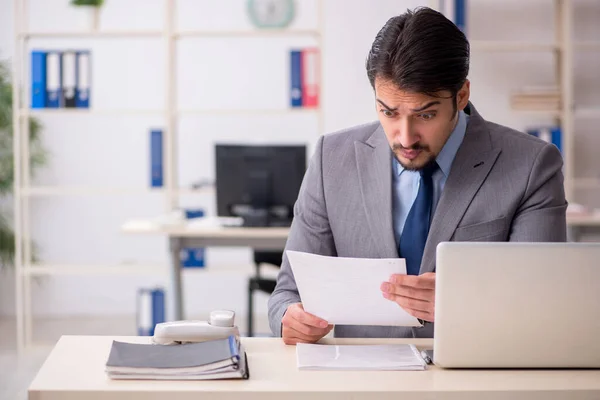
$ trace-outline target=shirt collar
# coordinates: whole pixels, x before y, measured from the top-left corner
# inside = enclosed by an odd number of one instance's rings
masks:
[[[455,127],[444,146],[438,155],[436,160],[441,170],[447,178],[450,172],[451,166],[465,135],[468,122],[468,115],[463,111],[459,111],[458,121]],[[395,157],[393,157],[394,162],[393,165],[395,176],[399,176],[405,170]]]

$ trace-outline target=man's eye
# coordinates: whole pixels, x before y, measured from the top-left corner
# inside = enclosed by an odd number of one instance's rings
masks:
[[[382,112],[384,116],[390,118],[394,116],[394,113],[392,111],[384,109],[379,110]]]
[[[426,121],[430,120],[434,118],[436,114],[434,113],[422,113],[424,114],[419,114],[417,115],[418,117],[419,118]]]

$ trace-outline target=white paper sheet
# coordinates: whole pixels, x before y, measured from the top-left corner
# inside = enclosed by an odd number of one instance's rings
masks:
[[[400,258],[388,259],[374,259],[329,257],[287,250],[286,254],[289,259],[303,305],[305,311],[324,319],[331,324],[342,325],[417,326],[421,326],[418,320],[409,314],[396,303],[385,298],[380,288],[382,283],[389,280],[391,274],[406,274],[405,260]]]
[[[327,345],[298,343],[296,348],[297,358],[297,368],[301,370],[363,370],[367,371],[382,370],[390,371],[395,370],[426,370],[426,364],[416,348],[412,345],[406,344],[362,345]]]

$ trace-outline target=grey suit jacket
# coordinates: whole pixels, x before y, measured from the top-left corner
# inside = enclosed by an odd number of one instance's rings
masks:
[[[484,120],[470,103],[465,110],[470,116],[465,136],[456,156],[433,217],[419,273],[435,272],[435,251],[438,244],[445,241],[506,241],[557,242],[566,240],[566,202],[564,192],[561,155],[556,147],[534,137]],[[331,256],[368,258],[393,258],[399,256],[394,237],[392,214],[392,152],[380,123],[374,122],[321,137],[308,167],[294,210],[294,219],[285,249]],[[288,259],[284,256],[276,287],[268,302],[270,326],[274,334],[281,336],[281,320],[289,304],[301,301]],[[433,337],[433,323],[426,323],[423,327],[335,326],[335,337]]]

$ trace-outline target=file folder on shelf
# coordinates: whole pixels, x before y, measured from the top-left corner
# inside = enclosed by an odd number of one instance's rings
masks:
[[[76,96],[76,108],[89,108],[91,91],[90,93],[91,85],[91,56],[89,51],[78,51],[76,54],[77,63]]]
[[[159,323],[165,322],[165,299],[164,290],[160,288],[155,288],[151,289],[141,289],[138,291],[137,304],[137,320],[138,336],[153,336],[155,327]]]
[[[76,79],[77,81],[76,54],[74,51],[64,51],[62,54],[62,103],[65,108],[74,108],[76,105]]]
[[[195,248],[191,247],[187,247],[182,249],[180,256],[181,266],[185,268],[201,268],[205,267],[205,249],[199,247]],[[186,219],[200,218],[205,216],[204,209],[186,209],[185,212]]]
[[[163,137],[162,130],[158,129],[153,129],[150,133],[150,156],[151,184],[152,187],[163,187]]]
[[[306,107],[314,107],[318,106],[319,100],[319,50],[316,48],[308,48],[303,50],[301,58],[302,62],[302,104]]]
[[[61,77],[61,53],[58,51],[48,51],[46,57],[46,69],[47,73],[46,78],[46,107],[51,108],[61,108],[61,90],[62,86]]]
[[[31,51],[31,108],[46,108],[46,51]]]
[[[562,154],[562,135],[560,127],[556,126],[542,126],[540,127],[532,128],[527,130],[527,133],[531,135],[539,138],[550,144],[554,144]]]
[[[466,34],[467,14],[467,0],[439,0],[439,10],[449,19],[454,22],[457,27],[464,33]]]
[[[303,103],[302,94],[302,50],[291,50],[290,53],[290,99],[290,103],[292,107],[302,107]]]
[[[457,26],[462,32],[466,34],[466,24],[467,0],[455,0],[454,17],[454,21]]]

